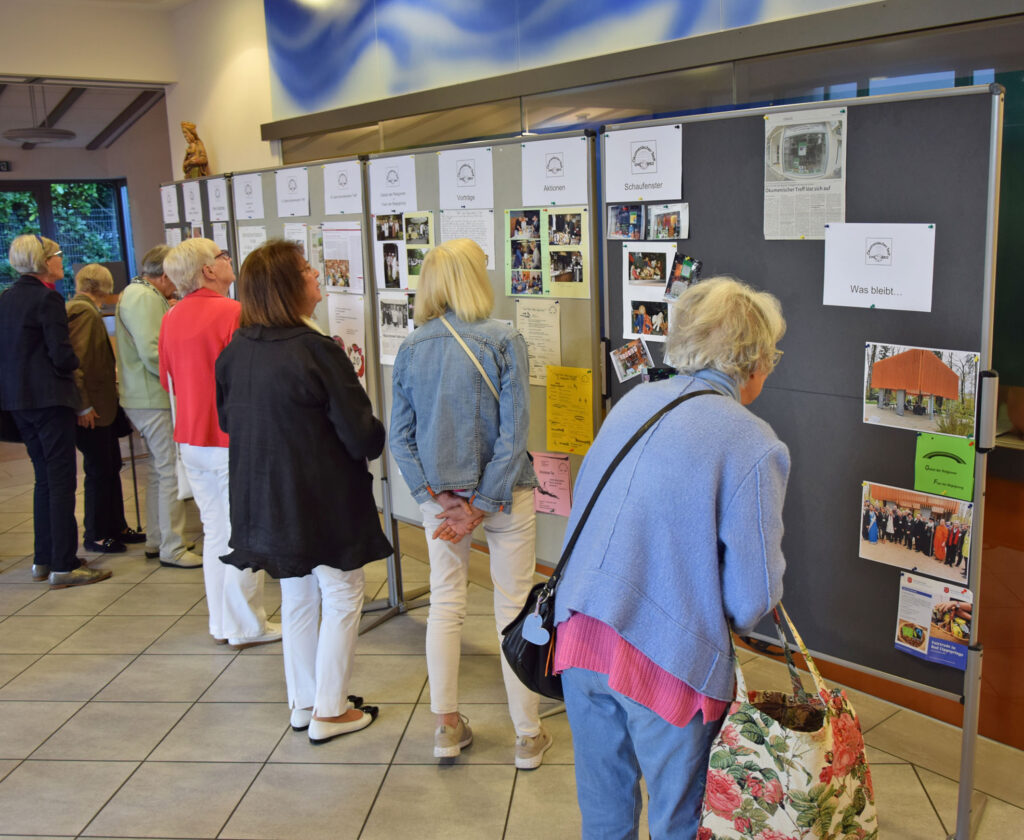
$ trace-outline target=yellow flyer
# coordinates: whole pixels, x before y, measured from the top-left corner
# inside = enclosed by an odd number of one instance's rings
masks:
[[[585,455],[592,443],[594,435],[593,416],[593,375],[591,369],[555,366],[547,366],[547,450]]]

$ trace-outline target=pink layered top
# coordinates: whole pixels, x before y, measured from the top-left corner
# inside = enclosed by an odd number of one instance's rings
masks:
[[[608,675],[610,688],[641,704],[671,724],[685,727],[697,713],[702,712],[704,723],[719,720],[731,703],[705,696],[657,665],[623,638],[609,625],[578,612],[557,627],[554,663],[555,671],[560,672],[570,668],[580,668]]]

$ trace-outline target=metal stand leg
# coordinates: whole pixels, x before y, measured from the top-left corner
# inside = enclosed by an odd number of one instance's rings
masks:
[[[974,833],[987,801],[987,796],[980,794],[974,796],[973,784],[977,741],[977,733],[980,699],[980,689],[982,654],[981,645],[968,648],[964,687],[964,718],[963,723],[956,830],[949,840],[970,840]]]

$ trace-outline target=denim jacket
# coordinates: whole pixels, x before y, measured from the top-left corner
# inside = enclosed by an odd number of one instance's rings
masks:
[[[438,318],[427,321],[402,342],[393,368],[393,401],[390,424],[390,449],[415,500],[421,504],[439,492],[464,490],[473,492],[473,505],[490,513],[511,505],[513,489],[518,486],[535,487],[539,484],[526,450],[529,427],[528,359],[525,341],[516,330],[499,321],[489,319],[466,323],[449,310],[445,317],[475,355],[497,389],[500,401],[496,400],[465,351]]]

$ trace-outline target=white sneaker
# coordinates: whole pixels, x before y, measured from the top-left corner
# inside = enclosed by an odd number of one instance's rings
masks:
[[[535,769],[542,764],[544,754],[553,744],[553,737],[542,727],[540,732],[537,736],[531,737],[523,736],[517,737],[515,752],[515,767],[525,770]]]
[[[264,627],[263,633],[255,637],[239,638],[229,638],[228,643],[231,648],[238,650],[280,641],[282,637],[282,629],[280,624],[274,623],[267,621]]]
[[[203,563],[202,557],[187,549],[179,556],[173,560],[160,560],[160,565],[165,567],[186,568],[197,568],[202,567]]]
[[[290,720],[291,728],[296,731],[303,731],[309,728],[312,717],[312,709],[295,708],[291,711]]]
[[[468,747],[474,738],[468,723],[468,719],[459,713],[459,721],[456,727],[440,725],[435,731],[434,758],[453,758],[458,756],[463,748]]]

